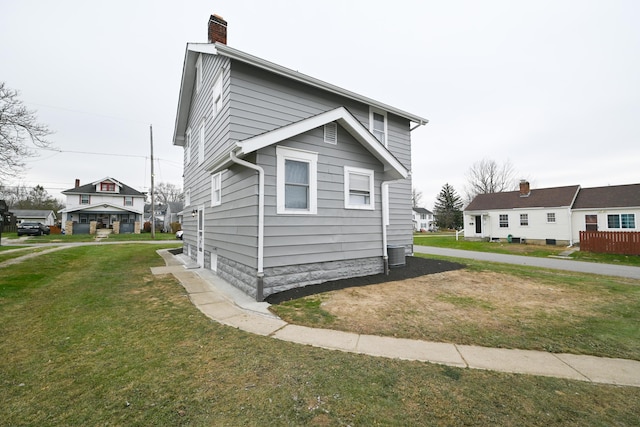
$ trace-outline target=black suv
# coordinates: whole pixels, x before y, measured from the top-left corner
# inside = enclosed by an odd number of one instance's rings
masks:
[[[24,222],[19,224],[17,230],[17,236],[28,235],[32,235],[39,236],[45,234],[50,234],[50,230],[48,226],[41,224],[43,223],[29,222]]]

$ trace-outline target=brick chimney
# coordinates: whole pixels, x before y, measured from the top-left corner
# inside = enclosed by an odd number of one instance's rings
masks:
[[[211,15],[208,24],[208,39],[209,43],[219,42],[226,45],[227,43],[227,22],[223,18],[218,15],[213,14],[215,15]]]
[[[80,179],[75,179],[75,188],[78,188],[80,185]]]
[[[530,184],[529,182],[525,180],[521,180],[520,183],[520,197],[528,197],[530,194]]]

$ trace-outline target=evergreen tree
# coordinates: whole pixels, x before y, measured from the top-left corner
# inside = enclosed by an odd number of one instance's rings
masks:
[[[446,183],[437,197],[434,207],[434,215],[437,226],[442,229],[455,229],[461,227],[463,224],[463,212],[462,214],[463,203],[459,195],[458,195],[453,187]]]

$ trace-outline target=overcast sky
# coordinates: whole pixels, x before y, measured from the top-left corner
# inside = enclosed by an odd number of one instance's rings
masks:
[[[519,176],[530,180],[534,189],[577,184],[587,187],[640,183],[640,1],[377,1],[191,0],[183,2],[155,0],[94,2],[90,1],[0,0],[0,80],[20,92],[20,97],[55,134],[50,138],[62,152],[41,151],[41,157],[28,161],[29,169],[22,179],[10,184],[42,185],[56,198],[78,178],[83,184],[110,176],[142,192],[150,187],[149,126],[153,126],[156,183],[167,182],[182,186],[182,148],[171,145],[186,42],[206,42],[208,16],[216,12],[228,21],[228,45],[426,118],[431,122],[412,133],[414,187],[423,194],[423,205],[430,209],[443,184],[450,183],[462,197],[469,167],[482,158],[511,163]]]

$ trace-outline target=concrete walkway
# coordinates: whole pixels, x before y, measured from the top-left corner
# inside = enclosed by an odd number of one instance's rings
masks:
[[[151,268],[153,275],[172,274],[181,282],[193,304],[208,317],[220,323],[241,329],[248,332],[291,342],[336,350],[382,357],[421,361],[459,367],[564,378],[597,383],[640,387],[640,361],[512,349],[501,349],[385,337],[306,327],[288,324],[270,312],[268,303],[256,301],[218,277],[213,272],[190,265],[191,261],[182,255],[174,256],[166,250],[158,250],[168,266]]]
[[[417,253],[437,255],[494,262],[538,267],[543,268],[563,270],[595,274],[640,279],[640,267],[586,262],[568,259],[562,259],[562,257],[545,258],[471,251],[425,246],[420,246],[414,245],[414,252]]]

